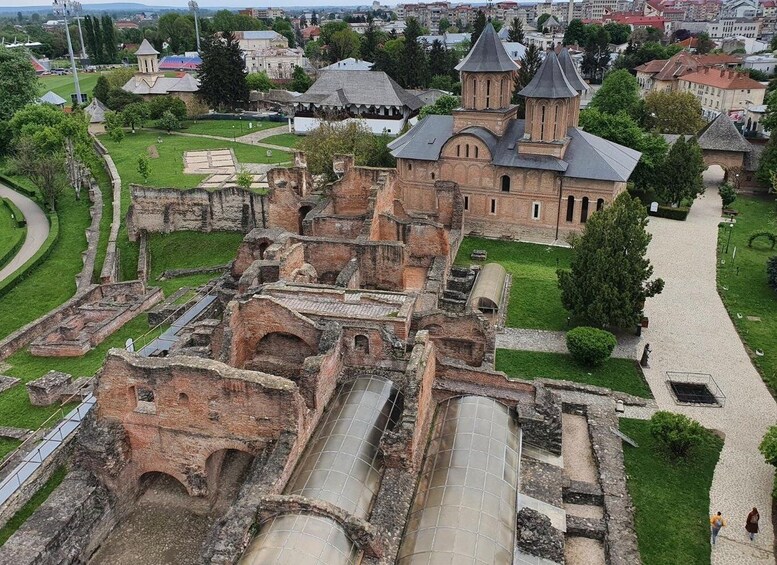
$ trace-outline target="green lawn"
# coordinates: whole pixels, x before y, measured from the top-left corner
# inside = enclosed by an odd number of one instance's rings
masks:
[[[81,254],[87,247],[85,232],[90,223],[88,197],[76,202],[73,191],[66,191],[59,202],[60,234],[49,257],[28,276],[16,284],[13,289],[0,298],[0,339],[51,310],[69,299],[75,293],[75,278],[83,266]]]
[[[495,368],[506,373],[509,377],[531,380],[538,378],[547,378],[565,380],[608,388],[644,398],[652,398],[651,391],[633,360],[614,358],[608,359],[602,366],[594,368],[582,366],[567,354],[497,349]]]
[[[571,255],[571,249],[526,243],[467,237],[462,241],[456,261],[457,265],[469,265],[473,263],[470,259],[471,252],[475,249],[485,249],[488,253],[487,262],[499,262],[512,276],[512,284],[506,321],[506,326],[548,330],[563,330],[567,328],[567,312],[561,304],[556,272],[557,268],[568,268]]]
[[[144,345],[162,332],[160,328],[149,334],[148,319],[147,314],[141,314],[127,324],[85,355],[80,357],[37,357],[32,355],[25,349],[19,351],[5,360],[12,366],[4,373],[19,378],[23,381],[0,395],[0,426],[9,426],[36,429],[52,414],[59,410],[59,406],[47,407],[35,407],[30,404],[24,384],[41,376],[50,370],[57,370],[71,374],[74,378],[92,376],[101,368],[108,349],[115,347],[124,347],[127,338],[137,339],[139,346]]]
[[[751,248],[746,245],[750,234],[756,231],[766,230],[777,233],[775,222],[777,207],[773,197],[738,196],[733,206],[739,213],[731,235],[728,254],[725,253],[729,227],[719,228],[718,291],[742,339],[750,351],[754,362],[772,393],[777,393],[777,293],[767,285],[765,264],[768,258],[777,254],[777,249],[772,250],[764,239],[756,240]],[[764,351],[765,356],[757,356],[751,353],[758,349]],[[760,318],[760,321],[749,320],[747,316]],[[736,258],[731,258],[736,247]],[[721,266],[721,260],[725,260],[725,264]]]
[[[28,519],[37,508],[45,502],[51,493],[61,484],[67,473],[67,469],[63,466],[56,470],[51,477],[10,520],[6,524],[0,531],[0,547],[4,544],[12,534],[16,532],[21,525]]]
[[[75,93],[75,89],[72,75],[51,75],[39,77],[40,89],[39,95],[43,95],[50,90],[57,94],[66,100],[66,106],[70,107],[71,101],[70,95]],[[89,73],[79,72],[78,75],[80,88],[81,92],[89,95],[89,100],[91,101],[93,90],[101,73]]]
[[[691,454],[688,460],[673,464],[655,443],[649,431],[649,422],[640,420],[620,419],[620,430],[638,443],[639,447],[635,448],[624,443],[624,456],[628,487],[635,509],[636,530],[642,562],[646,565],[710,565],[709,503],[709,491],[723,441],[711,433],[707,434],[703,445]]]
[[[11,452],[18,447],[21,443],[21,441],[15,439],[9,438],[0,438],[0,462]]]
[[[249,134],[254,132],[286,125],[286,122],[258,121],[260,120],[246,118],[238,120],[199,120],[196,122],[188,121],[183,123],[184,131],[188,133],[199,134],[212,135],[231,138]],[[249,121],[252,127],[249,130]]]
[[[18,252],[18,247],[24,239],[26,235],[26,228],[18,228],[16,221],[12,216],[11,209],[0,201],[0,270],[14,257],[15,253],[11,253],[15,248]]]
[[[302,136],[290,133],[285,133],[271,136],[260,141],[263,143],[287,147],[294,148],[300,143],[303,138]]]

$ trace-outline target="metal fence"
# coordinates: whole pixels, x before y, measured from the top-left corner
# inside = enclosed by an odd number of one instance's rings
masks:
[[[668,372],[666,383],[677,404],[681,405],[710,406],[722,407],[725,403],[725,395],[710,374],[683,372]]]

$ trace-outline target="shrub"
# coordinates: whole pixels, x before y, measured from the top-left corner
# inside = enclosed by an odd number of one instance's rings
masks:
[[[719,193],[722,199],[722,206],[725,208],[729,207],[736,199],[737,196],[736,191],[733,186],[727,183],[723,183],[719,188]]]
[[[766,462],[774,466],[777,466],[777,425],[773,425],[768,429],[759,446],[759,450],[764,457]]]
[[[767,281],[771,288],[777,291],[777,256],[773,256],[767,260],[766,268],[767,274]]]
[[[615,337],[612,333],[599,329],[591,327],[581,326],[568,331],[566,337],[567,346],[573,357],[578,361],[586,365],[596,366],[602,364],[611,354],[617,342]]]
[[[682,221],[686,220],[688,213],[689,215],[690,208],[685,206],[675,207],[659,205],[657,212],[648,211],[649,215],[659,217]]]
[[[769,231],[758,231],[753,233],[749,236],[748,243],[748,247],[752,247],[755,240],[761,237],[767,239],[770,243],[770,248],[773,249],[777,243],[777,234]]]
[[[691,419],[684,415],[665,411],[657,411],[650,420],[650,432],[653,437],[676,457],[685,457],[693,448],[701,443],[704,437],[704,428],[696,421]]]

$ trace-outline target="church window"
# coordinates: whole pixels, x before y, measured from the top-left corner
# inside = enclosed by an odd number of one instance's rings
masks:
[[[472,106],[474,109],[476,105],[477,89],[477,82],[475,78],[473,78],[472,81]]]
[[[492,214],[496,214],[496,199],[491,199],[490,206],[490,213]]]
[[[464,196],[464,210],[469,210],[469,196]]]
[[[570,195],[567,200],[567,207],[566,222],[572,222],[574,217],[574,207],[575,201],[574,196]]]
[[[510,177],[507,175],[503,175],[501,178],[501,191],[504,192],[510,192]]]
[[[581,220],[580,218],[581,223],[585,223],[587,221],[588,213],[589,201],[588,197],[584,197],[582,200],[581,211]]]
[[[491,82],[490,78],[489,80],[486,80],[486,108],[490,108]]]
[[[540,140],[544,140],[545,117],[546,119],[546,108],[544,105],[541,107],[540,126]]]
[[[479,154],[479,148],[478,146],[474,146],[474,157],[477,158],[478,158]]]
[[[596,210],[599,211],[603,209],[604,207],[605,202],[604,199],[601,198],[597,200]]]
[[[559,129],[561,125],[559,121],[559,106],[557,103],[555,106],[555,127]],[[560,132],[554,137],[556,138],[560,138],[561,136],[561,132]]]
[[[434,180],[435,178],[435,173],[433,172],[431,172],[431,179]]]
[[[459,157],[461,156],[461,148],[460,144],[457,144],[456,147],[456,156]]]
[[[469,157],[470,156],[469,145],[470,144],[466,144],[465,147],[465,157]]]
[[[412,163],[408,162],[407,164],[407,168],[408,170],[412,170]]]
[[[532,219],[539,219],[540,217],[540,208],[541,204],[538,202],[533,202],[532,207]]]

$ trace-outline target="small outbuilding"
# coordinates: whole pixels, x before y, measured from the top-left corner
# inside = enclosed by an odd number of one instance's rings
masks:
[[[479,311],[486,314],[497,314],[502,304],[507,277],[507,273],[504,267],[497,263],[488,263],[480,270],[470,295],[469,304],[469,310],[474,311]]]
[[[39,102],[53,105],[59,108],[65,108],[66,100],[52,91],[48,91],[48,92],[39,98]]]

